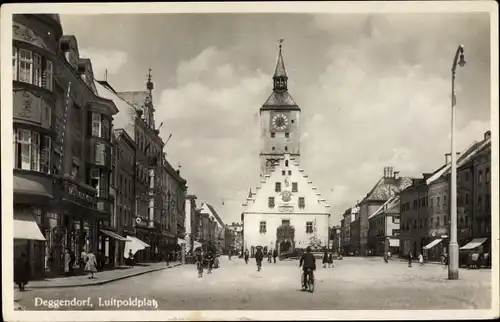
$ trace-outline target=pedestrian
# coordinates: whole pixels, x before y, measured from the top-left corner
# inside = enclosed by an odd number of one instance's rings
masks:
[[[411,249],[408,253],[408,267],[412,267],[412,254]]]
[[[166,266],[170,266],[170,252],[167,251],[165,255]]]
[[[131,268],[133,267],[134,263],[134,254],[132,253],[132,249],[129,249],[129,251],[127,255],[127,259],[128,267]]]
[[[28,283],[30,279],[31,275],[31,268],[29,262],[25,253],[23,252],[17,260],[15,261],[14,266],[14,282],[18,285],[19,291],[23,292],[25,291],[25,287]]]
[[[82,250],[81,254],[80,252],[79,266],[81,271],[80,273],[84,273],[84,270],[85,264],[87,260],[87,254],[84,247]]]
[[[244,253],[244,255],[245,263],[248,264],[249,258],[249,252],[247,248]]]
[[[333,260],[333,252],[330,252],[328,259],[328,265],[329,269],[331,266],[332,268],[334,267]]]
[[[231,250],[229,250],[228,255],[229,260],[231,260],[232,253]]]
[[[268,254],[268,263],[272,263],[272,252],[273,251],[269,250],[267,256]]]
[[[322,264],[323,262],[323,267],[326,268],[326,264],[328,263],[328,253],[326,249],[324,249],[323,253]]]
[[[85,270],[86,272],[90,272],[91,276],[89,276],[89,279],[94,279],[94,273],[98,272],[97,271],[97,262],[96,257],[92,252],[92,250],[89,250],[89,252],[87,255],[87,261],[85,266]]]
[[[69,276],[71,272],[71,257],[69,248],[65,248],[64,256],[63,257],[64,267],[64,271],[66,276]]]
[[[278,255],[277,251],[275,248],[273,251],[273,258],[275,265],[276,263],[276,259]]]
[[[69,268],[69,275],[74,275],[74,266],[76,261],[76,257],[75,254],[72,249],[69,248],[70,259]]]
[[[446,269],[448,265],[448,255],[447,253],[443,253],[443,259],[444,269]]]
[[[389,251],[387,252],[388,260],[392,259],[391,258],[391,252]]]
[[[422,253],[419,253],[418,258],[420,266],[423,266],[424,264],[423,257]]]

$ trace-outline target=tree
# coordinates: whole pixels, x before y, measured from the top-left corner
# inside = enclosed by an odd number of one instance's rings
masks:
[[[309,245],[312,249],[314,251],[318,251],[322,249],[322,241],[316,236],[311,236],[309,239]]]

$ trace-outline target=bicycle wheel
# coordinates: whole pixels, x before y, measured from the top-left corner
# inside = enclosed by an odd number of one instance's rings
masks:
[[[314,291],[314,278],[311,276],[309,276],[308,287],[310,292],[313,293]]]

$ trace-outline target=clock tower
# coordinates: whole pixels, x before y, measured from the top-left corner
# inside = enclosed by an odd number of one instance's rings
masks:
[[[273,91],[267,100],[260,109],[261,146],[260,151],[261,177],[268,173],[274,162],[286,154],[298,161],[300,156],[299,142],[300,138],[299,118],[301,110],[289,93],[287,85],[288,78],[286,72],[282,55],[282,40],[280,40],[279,50],[276,68],[273,78]]]

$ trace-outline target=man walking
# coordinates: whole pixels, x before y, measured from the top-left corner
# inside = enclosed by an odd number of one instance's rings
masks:
[[[273,251],[273,259],[275,264],[276,264],[276,260],[277,256],[278,256],[277,251],[275,248]]]
[[[412,254],[411,249],[408,253],[408,267],[412,267]]]

